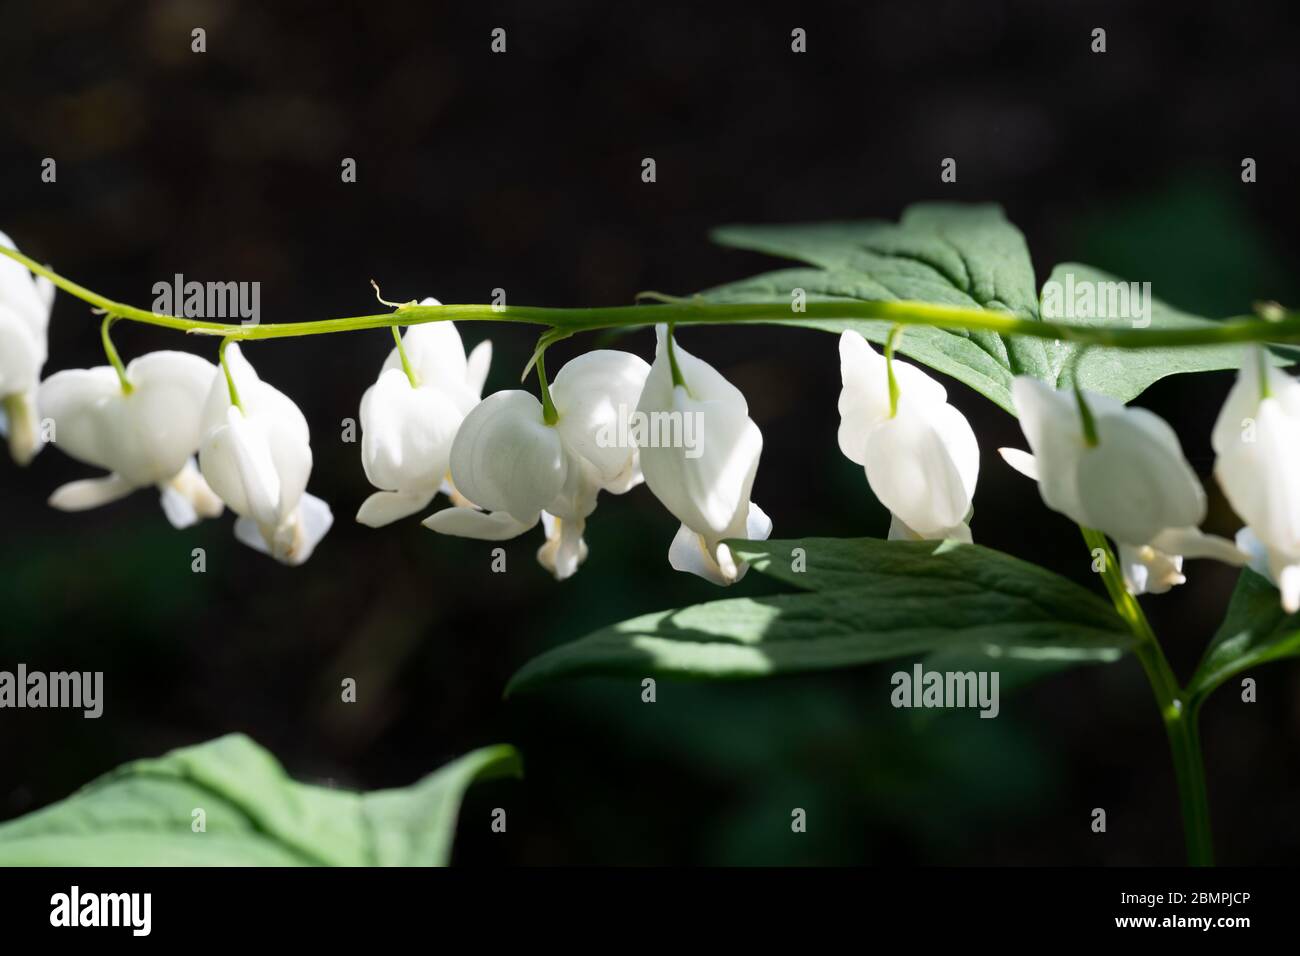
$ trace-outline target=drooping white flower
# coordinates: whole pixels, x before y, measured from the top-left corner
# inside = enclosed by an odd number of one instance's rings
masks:
[[[409,327],[403,337],[403,346],[416,381],[414,386],[403,368],[399,350],[393,347],[377,380],[363,395],[360,410],[362,464],[369,481],[381,490],[369,496],[357,513],[358,522],[377,528],[425,509],[439,490],[452,491],[447,480],[453,439],[466,414],[479,402],[491,358],[491,342],[483,341],[467,358],[460,336],[452,321],[426,323]],[[420,305],[438,305],[437,299],[425,299]]]
[[[333,522],[328,504],[305,491],[312,464],[308,424],[293,400],[260,379],[234,343],[226,349],[226,363],[237,390],[241,408],[233,403],[224,373],[214,377],[203,411],[199,460],[204,479],[233,512],[241,516],[235,526],[235,535],[241,542],[293,566],[305,562]]]
[[[893,364],[898,390],[897,409],[891,417],[887,361],[858,333],[847,329],[840,337],[841,377],[839,445],[847,458],[864,467],[871,490],[892,515],[890,539],[944,539],[971,540],[968,522],[979,471],[979,451],[976,437],[964,416],[946,401],[946,389],[919,368],[895,358]]]
[[[1014,449],[999,449],[1010,466],[1037,481],[1044,503],[1083,526],[1098,529],[1117,541],[1126,584],[1132,593],[1162,593],[1186,580],[1181,572],[1183,558],[1212,558],[1232,564],[1244,564],[1245,557],[1230,541],[1200,532],[1198,527],[1206,515],[1206,494],[1183,453],[1175,431],[1151,411],[1126,406],[1112,398],[1090,392],[1083,393],[1094,422],[1096,444],[1088,443],[1076,395],[1053,389],[1031,376],[1018,376],[1013,383],[1013,401],[1033,455]]]
[[[1283,607],[1291,614],[1300,609],[1300,493],[1300,382],[1267,364],[1264,353],[1256,347],[1248,350],[1236,381],[1216,421],[1211,438],[1216,457],[1215,475],[1230,504],[1247,525],[1238,535],[1237,545],[1251,557],[1251,567],[1271,580],[1280,590]]]
[[[48,501],[52,506],[66,511],[84,510],[114,501],[142,487],[158,487],[164,512],[174,527],[185,528],[204,518],[221,514],[222,502],[207,486],[193,461],[199,446],[202,409],[218,370],[210,362],[189,353],[162,350],[133,359],[124,370],[132,391],[126,393],[115,370],[111,366],[59,371],[39,385],[38,400],[42,413],[53,421],[54,443],[71,457],[110,472],[106,477],[76,481],[58,488]]]
[[[575,358],[563,367],[549,389],[558,420],[546,423],[542,403],[528,392],[517,390],[497,392],[483,400],[463,420],[451,448],[450,470],[456,489],[476,506],[441,509],[422,523],[440,533],[486,540],[506,540],[524,533],[542,521],[548,538],[537,554],[539,562],[561,581],[574,573],[588,554],[582,531],[601,490],[622,493],[640,481],[637,445],[611,439],[630,433],[626,422],[650,368],[643,360],[623,351],[597,350]]]
[[[636,409],[644,422],[659,423],[684,440],[663,440],[662,429],[643,437],[640,450],[641,467],[650,490],[682,524],[669,549],[670,566],[725,586],[738,581],[749,568],[722,542],[729,538],[764,540],[771,534],[772,522],[750,497],[762,449],[762,433],[749,417],[745,396],[713,367],[674,344],[666,326],[657,326],[657,350]],[[684,441],[686,435],[694,436],[694,442]]]
[[[11,456],[18,465],[26,465],[42,448],[38,425],[37,390],[41,371],[47,356],[47,330],[55,288],[47,278],[34,276],[20,263],[0,255],[0,434],[7,435]],[[6,234],[0,231],[0,244],[12,249],[16,247]]]

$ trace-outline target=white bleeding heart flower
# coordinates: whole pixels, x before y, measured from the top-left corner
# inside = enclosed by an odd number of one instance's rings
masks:
[[[0,434],[7,435],[11,456],[18,465],[27,465],[40,450],[43,444],[39,433],[37,407],[37,390],[42,368],[47,358],[47,334],[50,312],[54,296],[54,286],[47,278],[34,276],[20,263],[0,255]],[[17,249],[9,237],[0,231],[0,246]]]
[[[467,359],[461,339],[452,321],[426,323],[409,327],[401,340],[416,383],[406,375],[398,348],[393,347],[376,382],[363,394],[360,410],[362,464],[369,482],[381,490],[369,496],[356,515],[358,522],[378,528],[426,508],[439,490],[452,491],[447,482],[452,443],[465,416],[479,401],[491,359],[491,342],[480,342]],[[436,299],[425,299],[420,305],[439,305]]]
[[[1251,557],[1250,567],[1269,578],[1280,589],[1283,608],[1290,614],[1300,610],[1300,497],[1297,493],[1297,477],[1300,473],[1300,382],[1267,364],[1266,355],[1258,348],[1249,349],[1236,381],[1214,425],[1211,443],[1216,454],[1215,475],[1230,504],[1247,525],[1238,535],[1238,546]]]
[[[639,458],[647,486],[682,524],[669,549],[670,566],[725,586],[741,579],[749,567],[722,542],[730,538],[764,540],[771,534],[772,522],[750,498],[762,449],[762,433],[749,416],[745,396],[713,367],[674,344],[666,326],[657,326],[657,350],[637,406],[638,415],[646,422],[665,422],[680,440],[664,442],[662,434],[643,436]],[[695,437],[693,444],[683,440],[688,434]]]
[[[48,503],[64,511],[80,511],[112,502],[142,487],[158,487],[164,512],[173,526],[184,529],[204,517],[217,517],[222,511],[222,502],[207,486],[195,465],[203,407],[217,372],[215,365],[184,352],[160,351],[133,359],[124,370],[132,391],[126,393],[115,369],[109,366],[56,372],[39,386],[38,401],[43,414],[52,420],[54,443],[72,458],[111,472],[107,477],[72,482],[55,490]]]
[[[237,391],[240,405],[233,404],[225,374],[218,374],[213,381],[203,410],[199,459],[202,476],[232,511],[241,516],[234,527],[237,540],[292,566],[305,562],[333,522],[328,504],[305,491],[312,464],[308,424],[293,400],[260,379],[234,343],[226,349],[226,364]]]
[[[640,358],[620,351],[597,350],[575,358],[562,368],[549,390],[557,416],[555,423],[546,422],[542,403],[528,392],[516,390],[498,392],[481,401],[464,419],[451,447],[450,470],[456,489],[477,507],[445,508],[424,520],[425,526],[444,534],[487,540],[508,540],[543,522],[547,540],[538,553],[538,561],[561,581],[574,573],[588,554],[582,532],[602,490],[620,494],[640,482],[637,446],[613,441],[610,437],[629,434],[627,419],[650,369]]]
[[[979,448],[974,432],[961,412],[947,403],[945,387],[918,368],[895,358],[893,363],[898,392],[897,408],[891,416],[887,358],[875,351],[860,333],[846,330],[839,339],[842,386],[838,404],[841,420],[838,436],[841,450],[850,460],[863,467],[871,490],[892,515],[889,538],[909,540],[940,539],[972,540],[968,523],[979,472]]]
[[[1055,390],[1031,376],[1018,376],[1013,383],[1013,401],[1033,455],[1014,449],[999,449],[1010,466],[1037,481],[1044,503],[1082,526],[1099,530],[1118,542],[1125,581],[1132,594],[1162,593],[1185,580],[1181,572],[1183,558],[1212,558],[1240,566],[1246,557],[1228,540],[1203,533],[1197,528],[1206,516],[1206,494],[1183,453],[1175,431],[1151,411],[1129,407],[1107,396],[1084,392],[1095,430],[1096,444],[1088,442],[1077,397],[1069,392]]]

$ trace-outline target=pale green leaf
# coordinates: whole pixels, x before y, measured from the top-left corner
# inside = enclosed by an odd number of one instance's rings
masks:
[[[1288,614],[1281,608],[1279,592],[1266,578],[1249,569],[1242,569],[1224,620],[1209,645],[1188,687],[1189,695],[1195,699],[1203,699],[1217,687],[1234,676],[1261,664],[1286,657],[1300,656],[1300,614]]]
[[[0,865],[17,866],[179,866],[404,865],[443,866],[448,862],[462,795],[475,780],[520,773],[518,753],[505,745],[473,751],[406,788],[359,793],[297,783],[289,777],[271,754],[243,735],[229,735],[209,742],[122,765],[60,802],[0,826]],[[196,833],[194,810],[203,810],[205,829]]]
[[[1029,320],[1040,320],[1040,300],[1024,238],[994,205],[921,204],[908,208],[898,224],[876,221],[764,226],[727,226],[714,231],[714,239],[723,244],[802,261],[813,267],[777,270],[701,292],[702,300],[718,303],[787,302],[801,289],[809,302],[910,300],[1008,312]],[[900,353],[963,382],[1014,414],[1010,388],[1016,374],[1030,374],[1057,387],[1070,387],[1076,379],[1087,388],[1127,402],[1165,375],[1237,368],[1242,353],[1239,345],[1129,350],[1080,347],[1052,340],[909,325],[898,344]],[[877,344],[886,341],[893,324],[886,320],[806,318],[794,312],[772,323],[812,328],[838,333],[851,328]],[[1214,321],[1185,313],[1150,298],[1150,329],[1213,327]],[[1120,279],[1089,267],[1071,263],[1057,266],[1049,280],[1064,283],[1067,272],[1083,283],[1104,283],[1103,293]],[[1053,316],[1053,320],[1093,326],[1133,327],[1133,319]],[[1279,365],[1296,361],[1300,351],[1275,347]]]
[[[715,679],[752,677],[849,666],[940,651],[978,652],[995,661],[1112,661],[1131,645],[1130,633],[1105,600],[1045,570],[986,548],[952,542],[888,542],[871,539],[806,539],[791,541],[734,543],[759,571],[816,591],[759,598],[734,598],[640,616],[546,652],[525,665],[511,680],[507,693],[578,675],[654,676]],[[808,571],[793,571],[794,548],[802,548]]]

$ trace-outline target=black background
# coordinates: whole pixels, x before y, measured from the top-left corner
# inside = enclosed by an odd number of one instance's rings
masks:
[[[148,307],[156,280],[260,281],[263,322],[372,313],[371,277],[389,297],[484,303],[501,286],[514,304],[627,304],[643,288],[683,294],[782,264],[709,244],[707,229],[728,222],[890,217],[922,199],[997,200],[1026,234],[1040,281],[1057,260],[1080,260],[1153,285],[1157,296],[1201,316],[1243,314],[1257,298],[1297,302],[1297,62],[1286,4],[902,3],[831,6],[619,3],[335,4],[331,3],[6,3],[0,48],[0,225],[23,250],[109,297]],[[50,490],[89,471],[49,448],[25,471],[0,461],[0,668],[105,670],[108,706],[98,722],[55,711],[0,712],[0,820],[46,805],[119,762],[240,730],[272,749],[297,778],[360,788],[403,785],[477,745],[508,740],[523,749],[528,779],[476,788],[464,808],[456,859],[463,863],[1176,863],[1183,853],[1171,767],[1158,718],[1136,662],[1070,672],[1005,701],[996,722],[960,712],[919,728],[888,706],[890,666],[721,686],[660,683],[658,704],[642,705],[635,682],[583,681],[502,703],[507,677],[538,651],[627,616],[719,597],[709,584],[671,572],[664,555],[677,525],[645,490],[602,501],[589,526],[590,560],[573,580],[557,585],[532,560],[538,533],[510,544],[508,574],[489,573],[489,544],[436,537],[413,521],[374,532],[350,520],[369,487],[342,430],[391,345],[383,331],[250,345],[246,352],[265,377],[297,400],[313,425],[313,491],[332,503],[337,523],[308,565],[285,569],[233,542],[229,517],[174,533],[149,492],[91,513],[65,515],[44,506]],[[817,331],[686,329],[681,341],[743,388],[767,441],[754,494],[783,536],[884,534],[888,518],[836,446],[836,340]],[[1260,702],[1243,705],[1230,685],[1205,708],[1204,736],[1220,859],[1230,863],[1292,863],[1300,849],[1300,670],[1286,662],[1258,671]],[[983,453],[974,537],[1095,586],[1078,533],[996,457],[995,447],[1023,443],[1014,420],[955,382],[949,394],[975,425]],[[1235,573],[1198,561],[1187,586],[1145,602],[1179,674],[1186,677],[1221,616]],[[1231,374],[1159,382],[1140,400],[1172,421],[1212,496],[1208,530],[1230,534],[1238,525],[1213,485],[1208,433]],[[46,372],[102,363],[95,317],[62,294],[55,305]],[[513,387],[533,342],[528,330],[464,325],[470,344],[489,334],[497,348],[489,388]],[[124,359],[155,348],[205,348],[165,330],[118,326]],[[488,832],[493,806],[509,808],[509,833]],[[360,702],[339,703],[341,677],[358,678]],[[809,810],[809,833],[789,833],[793,806]],[[957,158],[959,183],[939,183],[940,159]],[[1089,832],[1091,808],[1108,809],[1109,833]],[[208,573],[190,573],[191,548],[207,548]],[[807,29],[808,53],[790,53],[791,28]],[[490,30],[507,29],[508,53],[490,53]],[[1258,160],[1258,183],[1239,181],[1244,156]],[[40,182],[42,158],[58,160],[58,183]],[[1090,53],[1091,29],[1107,29],[1107,53]],[[357,159],[358,182],[340,183],[342,158]],[[207,53],[189,51],[193,27],[207,29]],[[657,159],[658,182],[640,181],[645,156]],[[650,355],[644,331],[620,345]],[[727,596],[767,588],[753,576]],[[591,342],[567,342],[550,365]]]

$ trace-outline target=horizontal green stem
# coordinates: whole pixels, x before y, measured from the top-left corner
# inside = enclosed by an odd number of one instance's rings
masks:
[[[88,290],[18,252],[1,246],[0,253],[20,262],[35,273],[49,278],[56,286],[118,318],[195,333],[216,335],[238,341],[293,337],[419,324],[435,321],[492,321],[544,325],[567,333],[642,326],[660,323],[685,324],[777,323],[813,319],[858,319],[968,331],[985,331],[1110,348],[1135,349],[1238,343],[1300,343],[1300,312],[1284,312],[1278,322],[1243,316],[1200,328],[1158,329],[1103,328],[1023,318],[1007,312],[923,302],[846,300],[807,302],[804,311],[794,315],[788,302],[720,304],[694,299],[670,299],[660,304],[589,308],[478,305],[402,306],[390,313],[301,322],[246,325],[180,318],[131,307]]]

